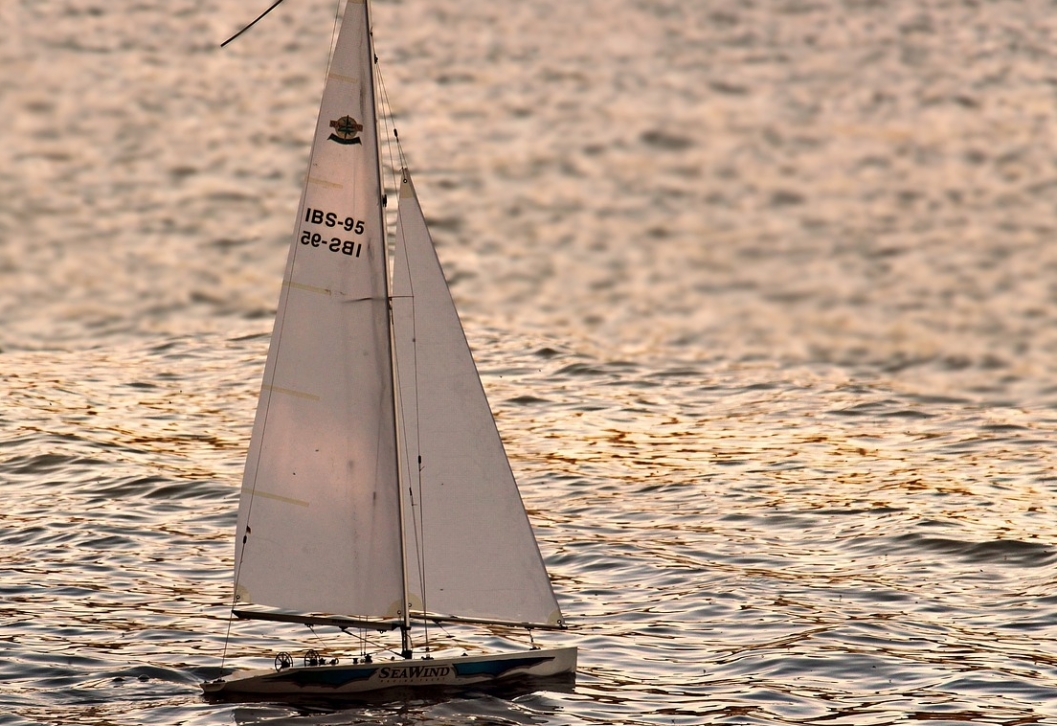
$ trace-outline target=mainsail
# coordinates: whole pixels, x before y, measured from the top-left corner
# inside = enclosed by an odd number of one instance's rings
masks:
[[[401,460],[409,567],[408,581],[414,605],[435,614],[479,619],[559,625],[561,616],[479,376],[426,225],[408,170],[402,173],[393,275],[394,334],[400,405]]]
[[[290,249],[244,475],[238,517],[235,560],[236,606],[258,604],[299,612],[318,612],[354,616],[394,616],[402,603],[397,476],[383,221],[366,5],[360,0],[349,1],[331,62],[319,116],[295,236]]]
[[[370,36],[365,0],[349,0],[329,71],[294,239],[291,245],[244,476],[238,516],[235,567],[236,608],[263,607],[273,614],[322,614],[372,619],[401,617],[406,639],[405,603],[420,617],[561,627],[561,615],[412,184],[406,170],[401,184],[390,318],[382,193],[380,184]]]

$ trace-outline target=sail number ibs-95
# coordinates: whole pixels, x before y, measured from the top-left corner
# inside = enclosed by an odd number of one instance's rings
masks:
[[[358,235],[362,235],[366,229],[364,221],[348,217],[341,219],[335,213],[307,207],[304,220],[305,223],[333,228],[339,227],[348,232],[352,232]],[[307,230],[302,232],[300,240],[302,244],[317,247],[323,246],[333,252],[339,252],[351,256],[359,257],[363,244],[350,240],[344,240],[338,237],[327,238],[320,233]]]

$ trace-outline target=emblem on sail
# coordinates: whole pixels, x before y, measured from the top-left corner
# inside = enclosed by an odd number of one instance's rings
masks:
[[[330,127],[335,130],[329,137],[330,140],[343,144],[358,144],[362,143],[358,135],[363,129],[363,125],[358,123],[353,117],[346,115],[338,119],[330,121]]]

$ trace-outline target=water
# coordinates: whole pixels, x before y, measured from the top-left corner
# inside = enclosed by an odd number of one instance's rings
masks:
[[[581,646],[581,672],[574,688],[357,705],[206,704],[196,683],[216,673],[224,648],[236,491],[333,27],[331,4],[292,0],[223,52],[216,45],[262,9],[230,0],[106,3],[84,0],[12,0],[1,7],[0,66],[0,473],[0,724],[458,723],[553,724],[1057,723],[1057,546],[1055,429],[1057,159],[1053,6],[1044,2],[794,2],[375,0],[376,42],[399,130],[562,605],[577,632],[545,639]],[[278,649],[316,647],[308,633],[247,626],[232,635],[228,658],[266,663]]]

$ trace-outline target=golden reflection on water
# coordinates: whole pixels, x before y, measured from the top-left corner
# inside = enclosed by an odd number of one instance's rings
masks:
[[[524,493],[583,656],[577,691],[555,697],[585,719],[665,706],[675,718],[712,718],[735,711],[786,719],[801,711],[873,719],[967,698],[968,710],[982,710],[993,692],[1027,688],[1034,700],[1057,659],[1047,655],[1055,536],[1045,483],[1053,478],[1048,413],[988,408],[968,400],[927,401],[884,384],[852,381],[835,369],[787,368],[766,364],[684,364],[677,368],[549,353],[510,337],[484,342],[481,366]],[[21,422],[8,440],[4,476],[18,495],[3,516],[6,545],[24,554],[5,557],[5,638],[17,650],[19,667],[41,680],[57,669],[83,693],[121,701],[154,686],[177,695],[216,667],[228,590],[235,491],[265,339],[174,340],[163,347],[84,350],[76,358],[29,353],[7,355],[5,416]],[[239,633],[228,651],[231,658],[268,658],[267,627]],[[103,714],[51,705],[24,713],[66,713],[70,722],[102,723]],[[278,645],[303,647],[292,631]],[[53,700],[35,685],[27,698]],[[758,692],[767,706],[749,706]]]

